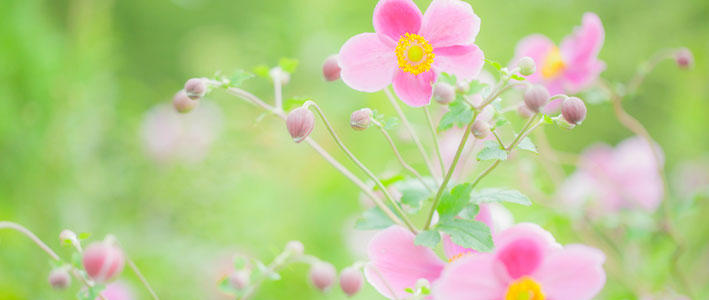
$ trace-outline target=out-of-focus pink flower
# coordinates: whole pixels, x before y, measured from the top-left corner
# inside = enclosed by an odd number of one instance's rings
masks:
[[[575,207],[584,205],[589,201],[594,213],[601,214],[627,209],[651,212],[655,211],[661,202],[664,192],[664,187],[658,171],[659,167],[648,143],[642,137],[632,137],[622,142],[615,148],[605,145],[592,146],[582,154],[577,171],[569,177],[559,190],[558,197],[563,201]],[[658,145],[656,151],[661,152]]]
[[[107,300],[132,300],[136,299],[132,290],[125,282],[117,281],[106,286],[106,288],[100,294]],[[100,297],[97,297],[96,300],[100,300]]]
[[[483,64],[483,53],[474,43],[480,27],[480,19],[469,4],[459,0],[433,0],[424,15],[411,0],[380,0],[374,11],[373,20],[375,33],[363,33],[350,38],[342,47],[339,54],[342,80],[353,89],[366,92],[378,91],[393,83],[394,92],[408,105],[417,107],[429,104],[432,94],[432,85],[440,71],[450,73],[465,81],[472,79],[480,72]]]
[[[432,249],[424,246],[415,246],[414,241],[415,237],[410,231],[398,226],[392,226],[376,234],[368,246],[368,255],[370,262],[365,268],[366,279],[380,293],[390,299],[396,298],[401,299],[407,295],[405,288],[413,288],[418,280],[422,278],[432,282],[438,279],[446,263],[438,257]],[[444,234],[443,239],[444,252],[450,262],[478,252],[462,247],[453,243],[448,236]],[[491,226],[491,217],[490,212],[484,204],[475,219]],[[393,290],[394,294],[390,291],[389,286]]]
[[[515,58],[511,65],[515,65],[522,57],[531,57],[537,65],[536,72],[526,78],[529,82],[542,84],[546,86],[551,95],[565,93],[574,94],[584,89],[594,82],[598,76],[605,68],[605,64],[597,58],[604,41],[604,29],[599,17],[593,13],[584,13],[581,26],[574,29],[573,33],[562,41],[561,46],[557,47],[549,38],[540,34],[535,34],[525,37],[518,43],[515,53]],[[546,111],[556,111],[561,103],[558,99],[547,105]]]
[[[160,162],[180,161],[197,162],[203,159],[212,143],[217,137],[221,129],[221,113],[219,108],[212,103],[201,100],[201,105],[188,114],[180,114],[176,112],[168,105],[159,104],[146,113],[141,130],[141,134],[147,153],[156,160]]]
[[[563,247],[556,242],[551,234],[535,224],[526,223],[517,225],[506,230],[495,237],[496,250],[492,253],[483,253],[467,256],[456,261],[449,265],[442,271],[439,279],[433,283],[433,294],[436,299],[456,300],[461,299],[543,299],[566,300],[585,300],[593,298],[604,286],[606,278],[602,265],[605,259],[604,254],[596,249],[581,245],[568,245]]]

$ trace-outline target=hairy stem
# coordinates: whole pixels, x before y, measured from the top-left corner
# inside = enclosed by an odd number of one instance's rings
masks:
[[[431,114],[428,106],[423,107],[432,138],[434,145],[436,154],[438,158],[441,170],[442,175],[445,171],[445,166],[443,158],[441,152],[438,138]]]

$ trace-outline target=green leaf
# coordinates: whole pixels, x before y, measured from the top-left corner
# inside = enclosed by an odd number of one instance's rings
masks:
[[[458,96],[457,99],[449,104],[449,110],[441,119],[439,123],[438,130],[441,131],[449,129],[454,125],[461,127],[465,126],[473,120],[474,113],[470,107],[463,100],[462,96]]]
[[[482,150],[478,153],[477,158],[479,161],[494,160],[506,160],[508,156],[507,152],[495,141],[486,141]]]
[[[443,72],[439,74],[439,82],[444,82],[449,84],[453,86],[454,88],[457,84],[457,80],[455,75]]]
[[[252,69],[253,73],[258,76],[264,78],[270,78],[270,77],[269,73],[270,69],[267,65],[258,65]]]
[[[464,183],[456,186],[452,189],[450,193],[444,194],[437,208],[438,213],[440,218],[443,219],[453,218],[457,216],[470,201],[470,196],[472,189],[472,183]]]
[[[399,182],[396,184],[396,188],[402,195],[401,199],[401,203],[411,208],[408,212],[414,213],[420,209],[422,205],[423,201],[431,197],[431,193],[419,180],[414,178],[411,178],[405,181]],[[431,186],[435,186],[435,184],[431,184]]]
[[[485,203],[499,203],[506,202],[519,204],[523,205],[528,206],[532,204],[529,198],[525,195],[516,190],[511,189],[493,188],[486,188],[471,194],[472,203],[478,204]]]
[[[419,289],[421,290],[421,294],[424,295],[429,295],[431,292],[429,288],[430,287],[424,286],[423,286]]]
[[[355,222],[355,228],[361,230],[369,230],[384,229],[394,224],[389,217],[378,207],[374,207],[365,211],[359,219]]]
[[[477,215],[479,212],[479,205],[470,203],[468,203],[459,215],[461,218],[470,220],[474,220]]]
[[[238,69],[240,70],[236,70],[229,80],[229,85],[233,87],[237,87],[241,85],[245,81],[254,77],[254,74],[251,73],[244,70]]]
[[[553,124],[554,122],[552,118],[548,115],[547,114],[543,114],[542,118],[544,123],[547,124]]]
[[[466,93],[466,94],[471,95],[473,95],[481,92],[488,87],[488,85],[477,80],[473,80],[469,83],[469,87]]]
[[[79,233],[78,238],[80,240],[84,240],[88,239],[91,235],[90,233],[86,232],[81,232],[83,233]]]
[[[496,120],[495,121],[495,125],[494,123],[493,129],[502,127],[508,124],[510,124],[509,120],[507,120],[504,116],[500,115],[499,114]]]
[[[481,222],[470,220],[451,218],[453,219],[441,219],[437,225],[436,228],[449,235],[452,241],[456,244],[466,248],[471,248],[477,251],[484,252],[490,252],[494,247],[490,230],[488,226]]]
[[[286,72],[290,73],[294,73],[298,66],[299,62],[297,59],[287,58],[281,58],[279,61],[279,67]]]
[[[404,291],[410,294],[414,294],[414,290],[411,288],[405,288]]]
[[[538,153],[536,146],[534,144],[529,137],[526,137],[522,139],[517,146],[517,148],[524,150],[526,150],[534,153]]]
[[[516,74],[512,74],[511,76],[511,80],[512,79],[519,81],[524,81],[527,79],[523,77]]]
[[[292,110],[298,107],[300,107],[306,102],[312,98],[304,97],[293,97],[284,101],[283,106],[283,110],[287,112]]]
[[[427,230],[419,233],[414,240],[414,244],[420,246],[425,246],[431,248],[433,248],[437,246],[441,239],[440,233],[436,230]]]
[[[485,62],[489,64],[495,68],[495,69],[500,70],[502,69],[502,65],[497,62],[487,59],[485,59]]]
[[[403,180],[407,178],[404,175],[400,174],[395,174],[395,175],[385,178],[381,179],[380,182],[386,187],[387,187],[398,182]],[[377,190],[379,186],[375,186],[374,189]]]

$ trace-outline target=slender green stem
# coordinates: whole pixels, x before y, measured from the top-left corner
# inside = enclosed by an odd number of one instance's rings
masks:
[[[388,87],[384,89],[387,97],[396,111],[405,127],[406,127],[409,133],[417,147],[423,158],[426,165],[429,170],[429,173],[433,176],[435,176],[433,164],[431,162],[428,154],[422,144],[418,136],[415,131],[406,117],[397,100],[389,89]]]
[[[156,293],[143,275],[135,264],[131,259],[127,258],[126,261],[129,266],[144,286],[148,291],[153,299],[158,300],[160,300],[159,299]]]
[[[423,107],[432,138],[435,147],[435,151],[438,158],[440,167],[441,169],[441,173],[442,175],[445,171],[445,165],[440,148],[440,146],[438,138],[434,124],[430,113],[429,106],[423,106]]]
[[[429,185],[419,173],[404,160],[395,144],[393,140],[386,130],[383,127],[381,123],[373,119],[372,120],[373,124],[379,129],[388,142],[398,160],[404,169],[408,171],[417,178],[424,187],[432,193],[434,192],[433,188],[429,186]]]
[[[382,183],[377,176],[364,165],[344,144],[336,133],[326,117],[318,105],[314,101],[309,101],[304,104],[305,107],[312,106],[318,114],[322,120],[330,134],[341,149],[350,159],[356,165],[371,178],[381,190],[381,191],[390,202],[406,225],[412,233],[416,234],[417,230],[416,228],[390,194],[388,190]]]

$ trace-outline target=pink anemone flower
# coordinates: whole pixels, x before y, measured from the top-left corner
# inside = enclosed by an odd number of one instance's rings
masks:
[[[529,82],[542,84],[547,87],[551,95],[565,93],[574,94],[580,92],[594,82],[598,76],[605,68],[605,63],[597,59],[604,41],[604,29],[599,17],[593,13],[585,13],[580,27],[575,28],[573,33],[562,41],[561,46],[557,47],[549,38],[541,34],[533,34],[522,39],[517,46],[513,63],[526,56],[531,57],[537,65],[536,72],[527,78]],[[557,110],[560,104],[560,100],[555,100],[547,105],[546,110],[550,112]]]
[[[373,22],[375,33],[361,33],[349,39],[342,47],[339,54],[342,80],[353,89],[365,92],[373,92],[381,90],[393,83],[394,90],[401,100],[410,106],[419,107],[429,104],[432,94],[432,85],[440,72],[450,73],[465,81],[473,79],[480,71],[483,65],[483,53],[474,43],[480,27],[480,19],[469,4],[459,0],[433,0],[426,12],[422,14],[412,0],[380,0],[374,11]]]
[[[581,245],[568,245],[563,247],[556,242],[551,234],[535,224],[522,223],[505,230],[495,237],[495,252],[470,255],[460,259],[445,268],[437,282],[433,284],[433,295],[435,299],[456,300],[461,299],[492,300],[510,299],[551,300],[585,300],[590,299],[600,292],[606,281],[606,276],[602,267],[605,257],[603,253],[596,249]]]
[[[418,280],[422,278],[434,283],[439,277],[447,263],[437,256],[433,250],[424,246],[415,246],[414,241],[415,237],[410,231],[398,226],[392,226],[378,233],[370,242],[368,248],[368,255],[370,262],[365,268],[365,274],[368,281],[378,292],[390,299],[402,299],[408,295],[405,288],[414,288]],[[453,243],[448,236],[444,235],[443,240],[444,251],[449,263],[476,251],[459,246]],[[488,224],[492,224],[490,211],[486,205],[481,205],[476,220]]]

